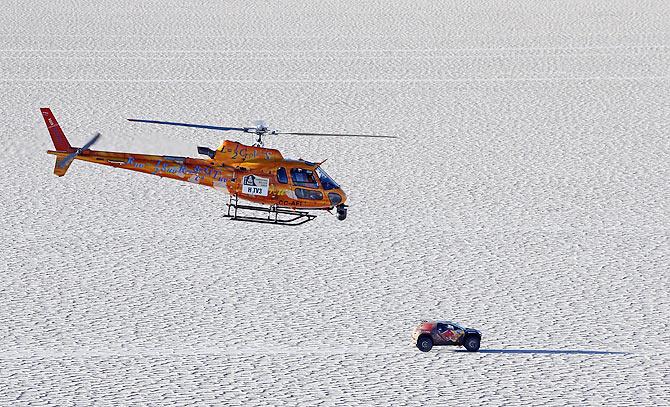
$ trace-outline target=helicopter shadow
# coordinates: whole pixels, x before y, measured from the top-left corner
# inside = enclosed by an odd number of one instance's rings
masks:
[[[480,349],[477,353],[492,354],[530,354],[553,355],[557,354],[560,355],[625,355],[629,354],[628,352],[612,351],[582,350],[576,350],[544,349]],[[460,349],[455,352],[469,352],[466,350]]]

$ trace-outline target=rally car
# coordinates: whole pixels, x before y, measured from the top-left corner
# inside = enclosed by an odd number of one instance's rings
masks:
[[[433,346],[442,346],[447,345],[464,346],[468,351],[475,352],[479,350],[481,339],[481,333],[475,329],[463,327],[457,323],[449,321],[441,321],[422,321],[414,330],[412,336],[412,343],[416,345],[418,349],[424,352],[430,351]]]

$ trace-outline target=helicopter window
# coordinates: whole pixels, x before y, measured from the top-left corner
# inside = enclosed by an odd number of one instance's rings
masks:
[[[312,188],[318,188],[317,182],[312,171],[310,170],[299,168],[291,168],[291,174],[292,180],[295,185],[307,187]]]
[[[341,203],[342,199],[340,195],[336,193],[332,192],[331,191],[328,195],[329,200],[331,203],[331,205],[336,206]]]
[[[320,200],[323,199],[323,194],[319,191],[309,190],[300,188],[296,188],[295,191],[296,196],[300,199]]]
[[[316,171],[318,176],[320,180],[324,190],[336,189],[340,186],[333,180],[328,175],[324,170],[317,166]]]
[[[287,174],[285,168],[281,167],[277,169],[277,178],[279,183],[283,183],[284,184],[288,183],[288,179]]]

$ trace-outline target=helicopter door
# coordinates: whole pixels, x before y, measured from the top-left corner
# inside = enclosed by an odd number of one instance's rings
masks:
[[[323,193],[318,190],[319,186],[316,179],[315,174],[312,170],[300,168],[291,168],[291,176],[293,184],[298,187],[294,189],[297,199],[318,200],[323,200]],[[305,189],[307,188],[314,188],[312,189]]]

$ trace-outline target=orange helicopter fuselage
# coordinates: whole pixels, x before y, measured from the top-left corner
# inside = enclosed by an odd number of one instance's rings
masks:
[[[198,184],[219,189],[224,189],[231,195],[250,202],[296,209],[330,209],[345,202],[346,196],[340,187],[321,170],[319,165],[301,160],[285,160],[278,150],[255,146],[249,146],[233,141],[224,141],[218,149],[210,152],[208,159],[89,150],[82,151],[74,159]],[[57,163],[53,173],[59,176],[65,175],[69,164],[62,168],[57,164],[74,151],[49,150],[48,153],[57,156]]]

